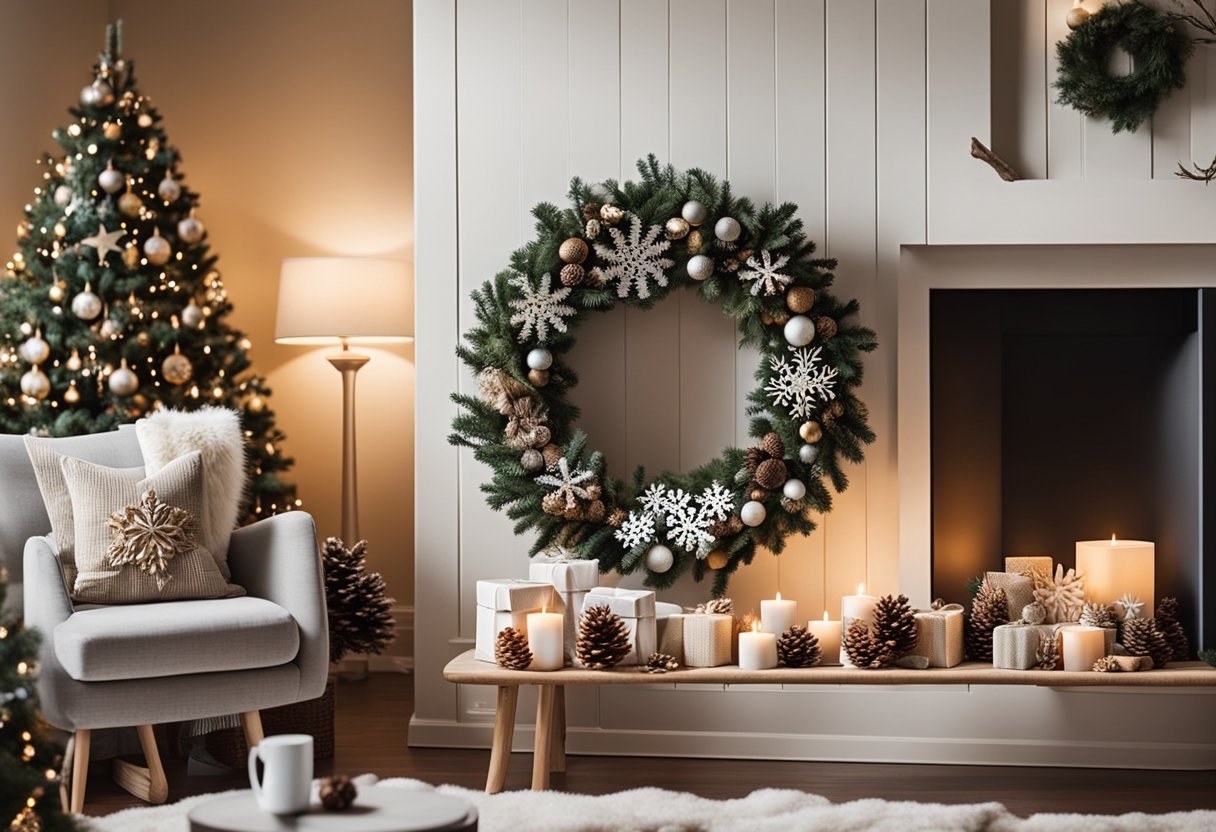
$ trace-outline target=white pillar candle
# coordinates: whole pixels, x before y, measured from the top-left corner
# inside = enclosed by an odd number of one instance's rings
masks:
[[[842,622],[829,620],[827,611],[825,610],[823,620],[812,620],[808,622],[808,629],[818,640],[821,658],[820,664],[829,665],[836,665],[841,663],[839,659],[841,650],[842,634]]]
[[[1083,626],[1069,626],[1061,629],[1063,644],[1062,651],[1065,671],[1091,671],[1095,662],[1105,656],[1105,637],[1103,628]]]
[[[533,658],[528,670],[541,671],[561,670],[564,664],[564,647],[563,643],[564,615],[560,613],[550,613],[543,609],[538,613],[527,614],[528,642]]]
[[[758,625],[754,625],[753,631],[739,633],[739,666],[741,670],[763,670],[775,668],[778,663],[776,634],[759,630]]]
[[[1144,602],[1143,617],[1152,617],[1154,613],[1155,581],[1155,544],[1149,541],[1117,540],[1113,534],[1111,540],[1079,541],[1075,544],[1077,573],[1083,574],[1086,597],[1093,603],[1114,604],[1124,593],[1137,597]]]
[[[761,600],[761,623],[763,630],[771,634],[780,635],[797,622],[797,609],[795,600],[782,600],[780,592],[776,592],[776,599],[767,599]]]
[[[872,626],[878,597],[865,594],[865,584],[859,584],[857,594],[843,597],[841,604],[842,621],[841,619],[842,634],[847,632],[848,627],[853,620],[860,620],[867,624]],[[844,665],[852,664],[848,661],[848,656],[843,644],[843,635],[839,653],[840,663]]]

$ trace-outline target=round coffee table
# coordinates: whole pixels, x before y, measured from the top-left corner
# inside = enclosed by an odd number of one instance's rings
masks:
[[[355,803],[344,812],[327,812],[314,802],[309,811],[298,815],[276,816],[259,809],[251,791],[246,790],[202,803],[190,810],[188,816],[190,832],[353,832],[452,832],[478,829],[478,814],[474,805],[466,800],[432,792],[401,788],[361,786]]]

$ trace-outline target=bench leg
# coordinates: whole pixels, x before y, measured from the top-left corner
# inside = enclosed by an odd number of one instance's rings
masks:
[[[555,694],[555,685],[537,685],[538,693],[532,782],[532,790],[547,790],[549,786],[551,748],[553,741],[553,733]]]
[[[566,723],[565,690],[564,685],[557,685],[555,689],[554,705],[553,709],[554,713],[552,732],[550,771],[555,772],[566,772]]]
[[[79,729],[74,733],[73,744],[73,756],[71,782],[70,812],[81,813],[84,807],[91,739],[91,729]]]
[[[163,804],[168,796],[167,780],[160,757],[152,724],[137,726],[137,731],[147,766],[140,766],[117,758],[112,763],[113,778],[118,785],[139,799],[152,804]]]
[[[252,748],[260,744],[264,737],[264,733],[259,711],[252,711],[240,713],[240,719],[244,735],[248,748]]]
[[[485,791],[491,795],[502,791],[505,784],[511,751],[519,689],[518,686],[499,686],[497,690],[496,713],[489,769]]]

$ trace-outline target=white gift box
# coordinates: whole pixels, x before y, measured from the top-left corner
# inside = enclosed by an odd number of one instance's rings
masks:
[[[657,628],[654,613],[654,591],[618,590],[607,588],[597,588],[612,592],[629,593],[649,596],[649,606],[644,603],[637,605],[633,603],[642,599],[603,594],[597,594],[597,589],[585,593],[581,610],[599,606],[608,607],[610,611],[621,617],[629,631],[630,651],[620,664],[624,666],[637,665],[644,665],[656,649],[657,641]],[[624,614],[621,609],[649,609],[650,615],[634,616]],[[575,651],[573,655],[573,662],[576,666],[580,664]]]
[[[722,614],[688,614],[683,617],[683,625],[685,664],[689,667],[714,667],[731,664],[734,621],[733,616]]]
[[[952,667],[961,663],[964,657],[963,638],[964,632],[964,608],[957,604],[950,604],[935,610],[917,610],[914,615],[916,620],[917,642],[912,655],[928,657],[929,667]]]
[[[1037,654],[1041,636],[1048,638],[1057,638],[1057,631],[1061,625],[1053,624],[1032,625],[1028,624],[1007,624],[996,627],[993,632],[993,667],[1005,669],[1025,670],[1036,667],[1038,663]]]
[[[660,602],[656,602],[656,652],[672,656],[682,665],[685,664],[684,639],[684,614],[682,608],[677,605]]]
[[[527,614],[546,608],[556,611],[560,608],[562,601],[551,584],[511,579],[478,580],[476,587],[477,600],[475,658],[482,661],[495,662],[495,646],[499,633],[508,626],[527,633]]]
[[[561,555],[550,555],[540,554],[531,559],[529,566],[529,580],[536,582],[551,583],[559,593],[585,592],[594,588],[599,584],[598,560],[571,559]]]
[[[584,606],[607,606],[611,612],[624,618],[654,618],[656,614],[655,593],[651,590],[638,590],[609,587],[595,587],[589,591]]]

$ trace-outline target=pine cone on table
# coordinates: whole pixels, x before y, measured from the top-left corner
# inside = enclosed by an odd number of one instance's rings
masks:
[[[1160,599],[1155,611],[1156,628],[1161,631],[1171,651],[1170,656],[1170,661],[1188,661],[1191,657],[1190,643],[1178,619],[1178,600],[1173,597],[1167,596]]]
[[[1113,606],[1104,604],[1085,602],[1078,623],[1085,626],[1108,628],[1117,628],[1118,618]]]
[[[914,649],[917,641],[917,633],[915,616],[906,596],[901,594],[897,597],[892,595],[884,596],[877,601],[874,617],[873,635],[879,646],[879,653],[876,659],[881,667],[890,665],[907,655]]]
[[[1096,672],[1115,672],[1119,671],[1119,665],[1114,655],[1109,656],[1105,656],[1097,660],[1092,667],[1092,670]]]
[[[357,788],[348,775],[334,775],[322,778],[319,787],[319,799],[324,809],[328,811],[344,811],[352,805],[357,796]]]
[[[1036,652],[1037,668],[1043,670],[1055,670],[1059,663],[1058,641],[1055,634],[1047,635],[1040,632],[1039,645]]]
[[[817,636],[801,625],[794,624],[778,637],[777,646],[778,659],[781,665],[792,668],[802,668],[814,666],[819,663],[821,653]]]
[[[1172,649],[1164,634],[1158,629],[1154,618],[1125,620],[1123,631],[1123,645],[1131,656],[1151,656],[1155,668],[1163,668],[1170,659]]]
[[[985,581],[981,585],[979,590],[972,602],[971,614],[967,622],[966,642],[968,656],[975,661],[992,661],[993,653],[993,630],[998,626],[1008,623],[1008,614],[1006,593],[1003,588],[996,587]]]
[[[506,668],[514,670],[526,670],[530,665],[533,659],[526,633],[509,626],[499,632],[495,647],[495,658],[497,663]]]
[[[590,669],[609,669],[616,666],[630,653],[631,647],[628,627],[621,617],[611,612],[607,606],[595,605],[584,609],[579,620],[579,632],[576,649],[576,654],[580,663]]]
[[[659,674],[678,669],[680,665],[673,655],[666,654],[655,652],[650,655],[643,670],[648,673],[657,673]]]
[[[721,597],[719,598],[713,598],[706,602],[698,605],[695,609],[695,614],[720,614],[733,615],[733,602],[731,598],[727,597]]]
[[[877,667],[874,662],[879,653],[880,648],[869,627],[863,620],[853,619],[844,635],[843,644],[850,663],[859,668],[868,669]]]

